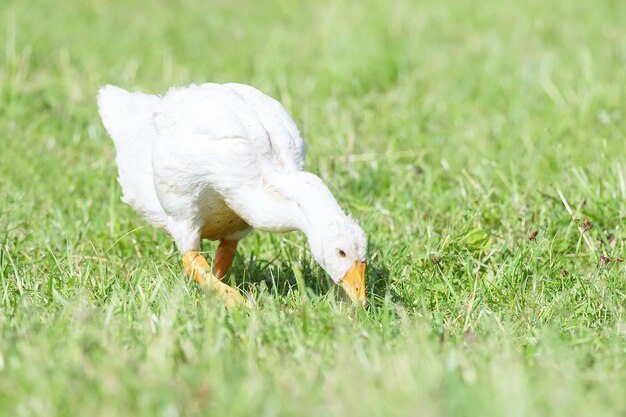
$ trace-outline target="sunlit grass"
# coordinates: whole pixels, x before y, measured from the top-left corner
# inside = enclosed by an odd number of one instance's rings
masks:
[[[624,2],[444,2],[329,1],[300,4],[289,1],[249,2],[8,1],[0,9],[0,415],[269,415],[585,416],[626,414],[626,231],[626,38]],[[100,123],[93,97],[105,82],[162,94],[170,86],[205,81],[250,83],[280,100],[292,113],[308,144],[307,168],[319,174],[366,231],[370,242],[368,283],[372,304],[367,312],[353,309],[313,262],[303,236],[254,233],[243,242],[228,279],[257,300],[254,310],[229,312],[184,277],[174,245],[166,233],[150,228],[121,202],[112,144]],[[216,244],[204,244],[209,257]],[[296,285],[301,275],[308,288]]]

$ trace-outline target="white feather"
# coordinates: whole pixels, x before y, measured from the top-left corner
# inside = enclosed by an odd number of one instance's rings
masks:
[[[166,225],[166,216],[156,196],[153,180],[151,155],[156,133],[153,121],[153,115],[160,111],[161,99],[156,96],[140,93],[131,93],[108,84],[100,90],[98,96],[98,107],[104,125],[115,143],[116,153],[116,160],[118,167],[118,181],[122,187],[123,195],[122,199],[153,224],[162,227]]]

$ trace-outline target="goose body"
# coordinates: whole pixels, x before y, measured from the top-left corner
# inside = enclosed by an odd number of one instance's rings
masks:
[[[115,143],[119,182],[123,191],[123,200],[155,226],[165,228],[176,241],[178,249],[184,254],[199,250],[201,238],[236,243],[248,234],[252,228],[273,232],[300,230],[307,234],[315,258],[337,283],[345,277],[353,262],[364,262],[366,243],[362,230],[341,209],[328,189],[316,175],[304,171],[305,145],[296,125],[280,103],[250,86],[239,84],[204,84],[170,89],[163,97],[137,92],[129,92],[115,86],[105,86],[99,91],[98,104],[103,124]],[[338,248],[324,249],[330,243]]]

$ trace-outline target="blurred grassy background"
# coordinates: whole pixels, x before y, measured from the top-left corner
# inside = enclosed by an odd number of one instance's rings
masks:
[[[275,0],[260,2],[3,0],[0,11],[0,415],[416,415],[625,415],[626,382],[626,266],[626,145],[626,2],[606,0],[592,2],[550,1],[322,1],[311,3]],[[307,168],[323,177],[339,199],[365,227],[370,243],[370,289],[375,304],[365,313],[342,304],[319,268],[312,262],[302,236],[255,233],[241,244],[230,279],[260,300],[255,311],[229,313],[184,278],[170,237],[149,227],[119,200],[113,146],[101,125],[94,100],[97,89],[106,83],[163,94],[171,85],[207,82],[246,82],[279,99],[293,115],[308,145]],[[301,274],[310,288],[297,290],[295,276]],[[585,218],[594,226],[584,232]],[[530,241],[528,231],[540,232]]]

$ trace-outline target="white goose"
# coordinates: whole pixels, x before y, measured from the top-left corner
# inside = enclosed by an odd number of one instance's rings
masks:
[[[120,182],[123,192],[123,200],[154,225],[166,229],[174,239],[183,256],[185,271],[200,283],[214,289],[229,306],[243,302],[243,298],[236,290],[221,282],[232,262],[238,241],[245,237],[253,228],[271,232],[284,232],[299,230],[306,234],[314,258],[336,283],[340,285],[355,302],[366,304],[365,275],[366,238],[360,226],[343,212],[331,193],[319,177],[303,170],[305,155],[304,143],[294,122],[280,103],[250,86],[239,84],[205,84],[171,89],[164,97],[128,91],[110,85],[102,88],[98,96],[98,105],[103,124],[115,143]],[[220,240],[212,270],[207,262],[199,253],[201,239]]]

